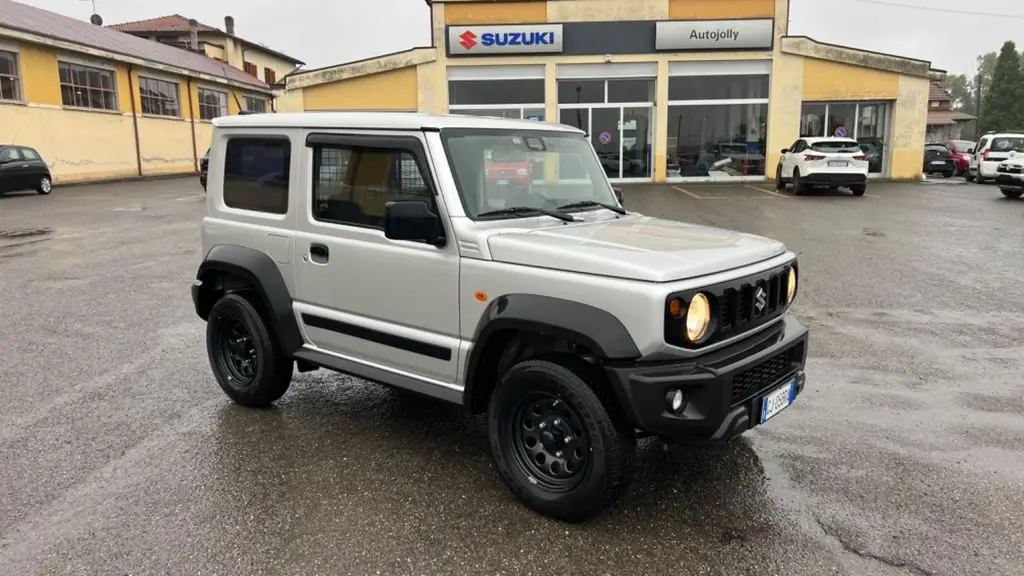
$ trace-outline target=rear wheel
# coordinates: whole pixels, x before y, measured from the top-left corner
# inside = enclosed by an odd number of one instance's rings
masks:
[[[781,164],[778,164],[776,172],[776,190],[785,190],[786,184],[782,176],[782,168]]]
[[[1002,194],[1007,198],[1013,199],[1017,199],[1024,195],[1024,189],[1017,189],[1004,187],[1000,187]]]
[[[266,407],[283,396],[290,386],[294,363],[282,357],[259,311],[249,300],[238,294],[230,294],[223,297],[214,304],[207,321],[207,346],[209,359],[215,376],[224,392],[235,402],[245,406],[259,408]]]
[[[854,196],[863,196],[866,191],[866,184],[861,184],[859,185],[854,185],[850,187],[851,191]]]
[[[41,176],[37,184],[36,190],[38,194],[46,195],[52,193],[52,182],[50,176]]]
[[[618,420],[613,410],[603,404],[584,369],[573,370],[553,361],[533,359],[516,363],[502,377],[490,399],[488,413],[488,433],[493,455],[500,474],[511,491],[527,506],[544,515],[564,521],[577,522],[591,518],[616,499],[627,487],[632,470],[635,441],[633,430]]]
[[[968,170],[965,175],[965,180],[968,182],[974,182],[975,180],[975,176]]]
[[[953,177],[955,174],[955,170],[951,170],[944,173],[943,174],[944,178],[948,179]]]

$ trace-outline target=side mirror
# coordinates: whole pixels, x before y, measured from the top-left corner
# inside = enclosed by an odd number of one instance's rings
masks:
[[[781,153],[784,154],[789,153],[790,150],[787,148],[785,148],[781,150]]]
[[[623,203],[623,194],[621,189],[617,188],[613,188],[614,193],[616,198],[620,205]]]
[[[386,237],[393,240],[420,241],[440,247],[445,244],[445,239],[441,233],[442,229],[439,216],[431,211],[426,202],[417,200],[405,200],[401,201],[390,201],[385,206],[384,231]]]

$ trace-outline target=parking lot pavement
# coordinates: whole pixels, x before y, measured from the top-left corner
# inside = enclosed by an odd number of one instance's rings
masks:
[[[1004,200],[993,186],[872,183],[865,198],[831,193],[795,198],[765,185],[627,187],[624,201],[629,209],[780,238],[801,255],[802,284],[795,313],[812,328],[808,388],[796,403],[765,426],[720,449],[662,451],[655,442],[642,441],[632,489],[610,511],[586,525],[565,525],[535,515],[514,501],[491,464],[482,421],[461,417],[456,409],[323,371],[296,376],[292,389],[273,410],[257,411],[234,407],[220,391],[207,365],[203,325],[192,310],[188,287],[198,263],[201,190],[191,179],[55,189],[55,194],[0,197],[0,345],[0,564],[3,574],[689,574],[1012,575],[1024,566],[1024,306],[1021,294],[1024,202]]]

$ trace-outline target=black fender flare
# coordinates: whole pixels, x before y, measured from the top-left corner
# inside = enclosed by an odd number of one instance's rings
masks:
[[[277,266],[268,254],[255,249],[241,246],[227,245],[218,245],[213,248],[199,267],[196,278],[204,283],[198,287],[194,296],[197,314],[206,321],[213,303],[208,296],[212,287],[206,285],[216,272],[229,273],[246,279],[258,296],[268,314],[272,329],[276,336],[282,352],[288,357],[292,357],[304,344],[293,309],[291,296],[287,286]]]
[[[474,334],[472,350],[467,364],[465,396],[468,403],[473,396],[473,388],[479,384],[475,378],[490,337],[499,331],[511,329],[555,336],[575,341],[589,349],[603,361],[625,361],[638,359],[641,355],[632,337],[619,319],[607,311],[584,303],[554,297],[526,294],[507,294],[494,299],[487,307],[479,321]]]

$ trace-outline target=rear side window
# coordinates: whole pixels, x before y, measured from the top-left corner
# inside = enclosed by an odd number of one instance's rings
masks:
[[[1008,151],[1024,152],[1024,138],[1020,137],[997,137],[992,140],[991,150],[995,152],[1010,152]]]
[[[227,206],[234,208],[276,214],[286,214],[288,209],[291,145],[287,138],[257,138],[235,137],[229,140],[226,147],[223,192],[224,201]]]
[[[837,140],[833,141],[825,141],[813,143],[810,147],[813,150],[818,152],[841,153],[857,153],[861,152],[859,145],[856,141],[850,140]]]
[[[366,147],[336,144],[323,144],[314,147],[313,216],[320,221],[374,228],[383,228],[386,202],[400,200],[424,200],[434,209],[434,197],[427,185],[415,156],[409,150],[380,147]]]
[[[0,162],[6,162],[18,160],[23,159],[18,149],[12,147],[10,148],[6,148],[0,149]]]

